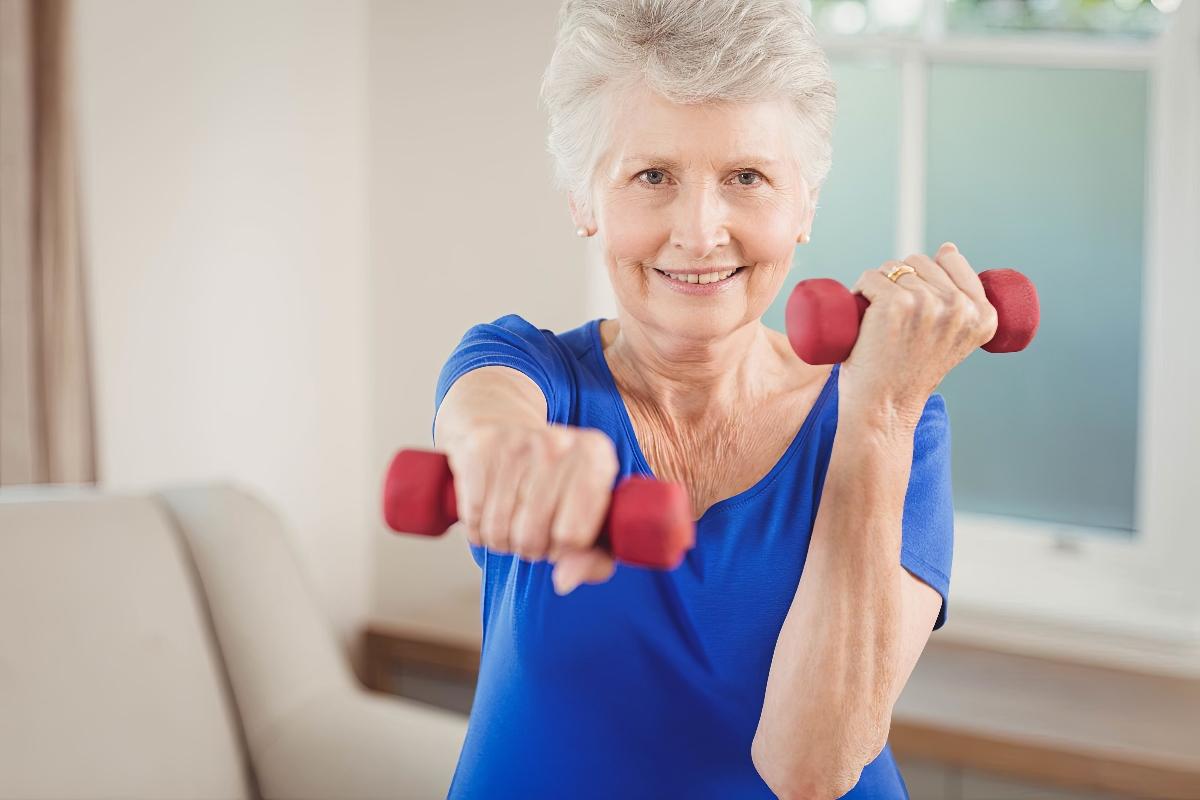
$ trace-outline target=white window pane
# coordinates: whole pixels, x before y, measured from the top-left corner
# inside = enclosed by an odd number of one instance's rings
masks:
[[[850,286],[862,271],[893,257],[896,223],[900,86],[898,70],[888,61],[832,61],[832,73],[838,85],[838,113],[834,129],[832,166],[819,198],[810,244],[797,247],[790,278],[763,320],[773,327],[784,331],[784,310],[790,287],[803,278],[833,277]]]
[[[927,250],[947,240],[955,241],[977,271],[993,267],[1019,268],[1036,282],[1042,306],[1042,327],[1029,351],[996,356],[978,350],[948,376],[939,389],[946,397],[952,420],[955,500],[959,509],[1021,516],[1126,531],[1133,529],[1137,430],[1148,77],[1144,72],[937,65],[931,70],[927,162]]]

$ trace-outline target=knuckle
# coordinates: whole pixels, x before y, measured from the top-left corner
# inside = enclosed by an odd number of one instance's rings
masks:
[[[512,552],[510,539],[493,537],[481,533],[480,538],[485,547],[493,552],[502,553],[508,553]]]
[[[468,498],[459,510],[459,516],[461,521],[468,526],[478,530],[483,513],[483,508],[481,500],[475,497]]]
[[[563,489],[573,501],[559,506],[551,524],[551,536],[553,540],[563,546],[575,549],[584,549],[592,546],[596,541],[610,497],[606,481],[602,485],[591,476],[579,474]]]
[[[528,526],[521,526],[514,531],[512,542],[513,551],[522,558],[533,561],[542,558],[545,553],[545,543],[537,534],[535,530]]]
[[[485,541],[494,549],[501,551],[507,551],[511,545],[511,538],[509,530],[506,526],[494,526],[482,525],[479,528],[480,537]]]
[[[988,305],[987,309],[982,312],[979,324],[979,335],[984,338],[985,343],[994,336],[998,328],[998,314],[992,306]]]
[[[531,435],[522,437],[519,456],[527,459],[533,463],[544,463],[553,450],[553,444],[551,437],[541,432]]]
[[[589,532],[586,526],[577,519],[565,518],[555,523],[553,534],[553,540],[560,545],[572,548],[586,548],[594,542],[596,532]]]
[[[530,558],[540,556],[548,544],[548,526],[539,503],[536,499],[532,501],[527,501],[514,515],[509,527],[509,531],[513,549],[524,557]],[[530,495],[535,499],[538,495],[535,489]]]
[[[541,439],[548,453],[560,453],[569,448],[575,436],[574,430],[571,426],[563,425],[552,425],[541,431]]]
[[[523,558],[530,558],[530,546],[526,539],[522,529],[518,527],[514,529],[508,542],[508,548],[510,552],[514,553]]]
[[[562,457],[569,435],[559,426],[553,426],[537,433],[532,439],[532,445],[529,455],[533,463],[543,467],[557,463]]]
[[[983,314],[968,301],[964,300],[956,303],[956,313],[959,324],[966,326],[985,324]]]
[[[947,314],[963,327],[974,327],[979,325],[983,318],[982,310],[963,296],[957,295],[948,302]]]
[[[508,540],[510,533],[511,517],[502,513],[494,502],[484,506],[482,513],[476,520],[476,525],[484,537],[497,542]]]
[[[953,298],[949,298],[938,302],[936,309],[936,319],[941,325],[951,327],[962,327],[967,318],[967,311],[957,299]]]
[[[531,437],[522,432],[514,431],[507,447],[509,456],[519,458],[526,457],[532,452],[536,445],[537,441],[536,437]]]
[[[597,430],[590,434],[585,441],[585,445],[590,458],[592,458],[597,466],[607,471],[611,469],[614,473],[618,465],[618,461],[615,446],[607,434]]]
[[[496,511],[487,511],[478,519],[477,526],[480,530],[487,538],[497,540],[507,537],[507,527]]]

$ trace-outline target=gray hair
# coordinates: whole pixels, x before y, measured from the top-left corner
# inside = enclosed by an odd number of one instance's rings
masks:
[[[555,50],[543,77],[540,96],[549,116],[548,150],[553,158],[557,188],[572,192],[581,208],[590,205],[593,172],[607,142],[609,101],[617,91],[642,82],[669,101],[682,104],[754,101],[781,98],[790,100],[798,115],[797,141],[801,174],[812,190],[822,185],[831,166],[832,130],[836,109],[836,86],[811,21],[797,0],[565,0],[559,15]]]

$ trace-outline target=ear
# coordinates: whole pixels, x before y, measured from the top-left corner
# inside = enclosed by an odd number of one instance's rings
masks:
[[[798,233],[802,232],[811,235],[815,213],[820,192],[820,187],[809,191],[809,201],[801,219],[801,226]]]
[[[576,201],[573,192],[567,192],[569,212],[576,227],[583,227],[590,230],[594,225],[590,211],[583,209]]]

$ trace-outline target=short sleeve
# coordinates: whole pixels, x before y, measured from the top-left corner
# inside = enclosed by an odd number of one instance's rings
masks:
[[[552,332],[539,329],[518,315],[508,315],[490,323],[476,325],[469,329],[451,353],[440,372],[435,391],[434,418],[445,396],[456,380],[468,372],[486,366],[506,366],[518,370],[534,381],[546,398],[548,422],[564,423],[569,417],[573,389],[565,354],[557,338]],[[482,568],[486,554],[485,548],[468,543],[473,560]]]
[[[928,400],[914,434],[913,460],[903,513],[901,563],[907,570],[936,590],[943,600],[933,631],[939,628],[946,622],[950,574],[952,561],[954,516],[951,477],[951,442],[949,421],[943,396],[935,392]]]
[[[518,315],[503,316],[494,322],[476,325],[469,329],[447,359],[437,381],[434,408],[435,413],[454,382],[469,371],[487,366],[507,366],[522,372],[540,388],[546,398],[548,422],[565,423],[570,413],[572,383],[563,346],[552,332],[539,329]]]

